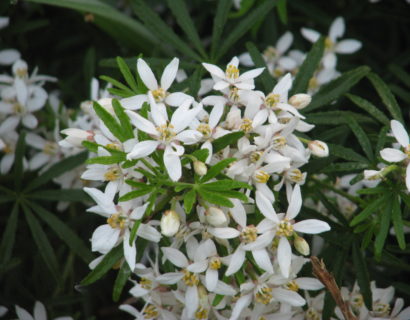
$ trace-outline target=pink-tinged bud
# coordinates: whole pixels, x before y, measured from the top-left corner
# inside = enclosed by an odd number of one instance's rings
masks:
[[[207,172],[207,167],[204,162],[198,161],[194,161],[194,164],[193,162],[195,173],[198,174],[200,176],[204,176]]]
[[[222,226],[227,222],[227,218],[225,214],[221,209],[215,207],[211,207],[207,209],[205,213],[207,222],[213,226],[218,227]]]
[[[93,134],[92,132],[79,129],[75,128],[69,128],[62,130],[61,133],[66,135],[66,139],[62,140],[73,146],[78,147],[82,147],[82,142],[87,140],[89,141],[93,141]]]
[[[288,103],[289,101],[289,104],[298,109],[302,109],[306,107],[306,106],[310,104],[311,100],[312,99],[310,95],[306,94],[296,94],[289,98]]]
[[[318,140],[313,140],[315,141],[310,141],[308,144],[308,148],[311,150],[312,154],[318,157],[327,157],[329,154],[329,150],[327,144],[323,142]]]
[[[180,226],[180,219],[177,213],[173,210],[169,210],[165,211],[160,221],[161,233],[166,236],[171,237],[175,235],[177,233]]]
[[[297,251],[301,254],[306,256],[310,254],[310,249],[309,245],[305,239],[299,236],[295,236],[297,237],[294,240],[294,246]]]

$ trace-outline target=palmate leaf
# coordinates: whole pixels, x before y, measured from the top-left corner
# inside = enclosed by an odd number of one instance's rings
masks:
[[[370,279],[365,258],[365,252],[362,251],[358,245],[358,239],[353,242],[352,249],[352,253],[353,261],[356,273],[355,273],[357,278],[358,284],[360,288],[360,291],[363,296],[364,301],[368,309],[371,310],[372,308],[372,292],[370,288]]]
[[[261,79],[263,84],[266,91],[271,92],[276,82],[275,80],[270,73],[267,67],[262,55],[258,50],[254,43],[248,42],[247,44],[246,42],[246,47],[256,67],[264,67],[265,69],[260,76]]]

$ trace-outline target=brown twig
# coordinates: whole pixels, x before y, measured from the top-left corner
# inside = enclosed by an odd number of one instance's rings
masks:
[[[346,320],[358,320],[351,312],[347,302],[343,300],[340,290],[337,284],[333,275],[327,270],[325,265],[323,261],[314,256],[311,256],[310,259],[312,263],[313,273],[315,277],[319,279],[331,294],[336,303],[339,307],[342,313]]]

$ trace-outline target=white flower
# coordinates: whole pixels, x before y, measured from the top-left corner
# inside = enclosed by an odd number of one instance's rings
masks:
[[[163,214],[160,221],[161,231],[162,234],[168,237],[172,237],[173,236],[177,233],[180,226],[180,219],[177,213],[173,210],[168,210],[163,213]]]
[[[26,310],[22,308],[17,305],[15,306],[17,317],[18,315],[18,320],[47,320],[47,314],[46,310],[44,306],[41,302],[37,301],[36,302],[34,306],[33,315],[32,315]],[[60,317],[53,319],[56,320],[73,320],[73,318],[72,317],[64,316],[65,317]]]

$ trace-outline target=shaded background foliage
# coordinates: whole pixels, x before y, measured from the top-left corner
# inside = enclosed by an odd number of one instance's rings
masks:
[[[326,35],[329,25],[336,16],[342,15],[346,21],[348,37],[360,40],[363,44],[362,49],[354,55],[340,57],[339,70],[343,72],[361,65],[367,65],[384,79],[396,96],[402,108],[405,123],[409,120],[410,89],[410,6],[404,1],[382,1],[374,5],[366,1],[304,1],[300,0],[280,1],[263,19],[254,21],[251,27],[219,57],[217,47],[214,55],[209,54],[214,20],[217,4],[215,0],[194,0],[185,2],[204,46],[203,61],[224,64],[233,56],[246,51],[246,43],[251,40],[260,52],[273,43],[288,29],[295,35],[294,47],[308,52],[311,46],[299,33],[300,27],[311,27]],[[48,83],[48,89],[61,89],[61,98],[68,107],[76,109],[83,100],[89,98],[90,81],[93,76],[106,74],[119,79],[120,75],[115,66],[114,57],[134,58],[140,54],[146,57],[161,58],[151,61],[162,67],[173,56],[179,56],[186,62],[196,62],[193,57],[165,41],[159,40],[154,32],[146,37],[134,36],[106,18],[85,10],[80,12],[63,8],[40,4],[41,0],[11,2],[5,1],[0,2],[0,16],[10,16],[11,25],[2,31],[2,46],[17,48],[30,66],[38,66],[41,73],[56,76],[59,80],[58,85]],[[5,305],[18,304],[31,308],[33,300],[41,300],[56,314],[70,314],[80,319],[120,319],[127,317],[118,311],[111,295],[115,274],[110,272],[105,279],[85,288],[77,285],[88,272],[87,265],[77,256],[45,224],[45,230],[58,259],[60,273],[57,278],[46,272],[47,268],[35,243],[31,240],[29,227],[19,220],[12,258],[6,267],[2,267],[0,274],[0,302]],[[380,264],[389,267],[380,273],[371,255],[367,255],[370,277],[382,287],[394,284],[400,295],[410,302],[410,287],[404,280],[409,274],[409,249],[400,250],[393,236],[389,237]],[[352,228],[336,228],[325,237],[326,241],[340,247],[340,251],[335,254],[334,247],[324,251],[324,258],[338,279],[353,279],[356,275],[350,259],[357,249],[350,250],[349,240],[353,244],[360,235],[352,234]],[[183,31],[169,6],[169,1],[112,1],[101,1],[143,24],[139,15],[134,13],[135,5],[139,13],[141,3],[156,10],[161,18],[190,48],[195,50],[195,46]],[[56,214],[88,244],[88,239],[99,222],[99,218],[85,213],[85,206],[74,202],[66,212]],[[224,40],[237,30],[239,22],[244,20],[257,8],[270,0],[243,0],[243,8],[238,11],[232,7],[222,31]],[[338,134],[333,134],[331,142],[344,145],[346,141],[354,141],[348,146],[362,154],[361,147],[356,141],[347,124],[340,124]],[[368,81],[361,81],[351,92],[367,99],[377,105],[381,101]],[[353,105],[348,98],[341,98],[337,104],[326,106],[326,110],[353,110]],[[378,124],[367,122],[363,126],[372,144],[376,144]],[[2,204],[0,219],[1,231],[5,225],[13,207],[8,204]],[[314,136],[326,136],[333,127],[321,128],[315,130]],[[56,212],[54,202],[40,202],[49,212]],[[13,181],[13,176],[0,177],[1,184],[8,185]],[[34,173],[24,175],[23,184],[34,179]],[[195,65],[184,64],[190,72],[195,71]],[[318,161],[312,168],[321,166],[324,162]],[[402,217],[410,217],[406,208]],[[199,74],[205,74],[201,68]],[[52,189],[50,181],[47,186]],[[307,185],[306,194],[310,191]]]

